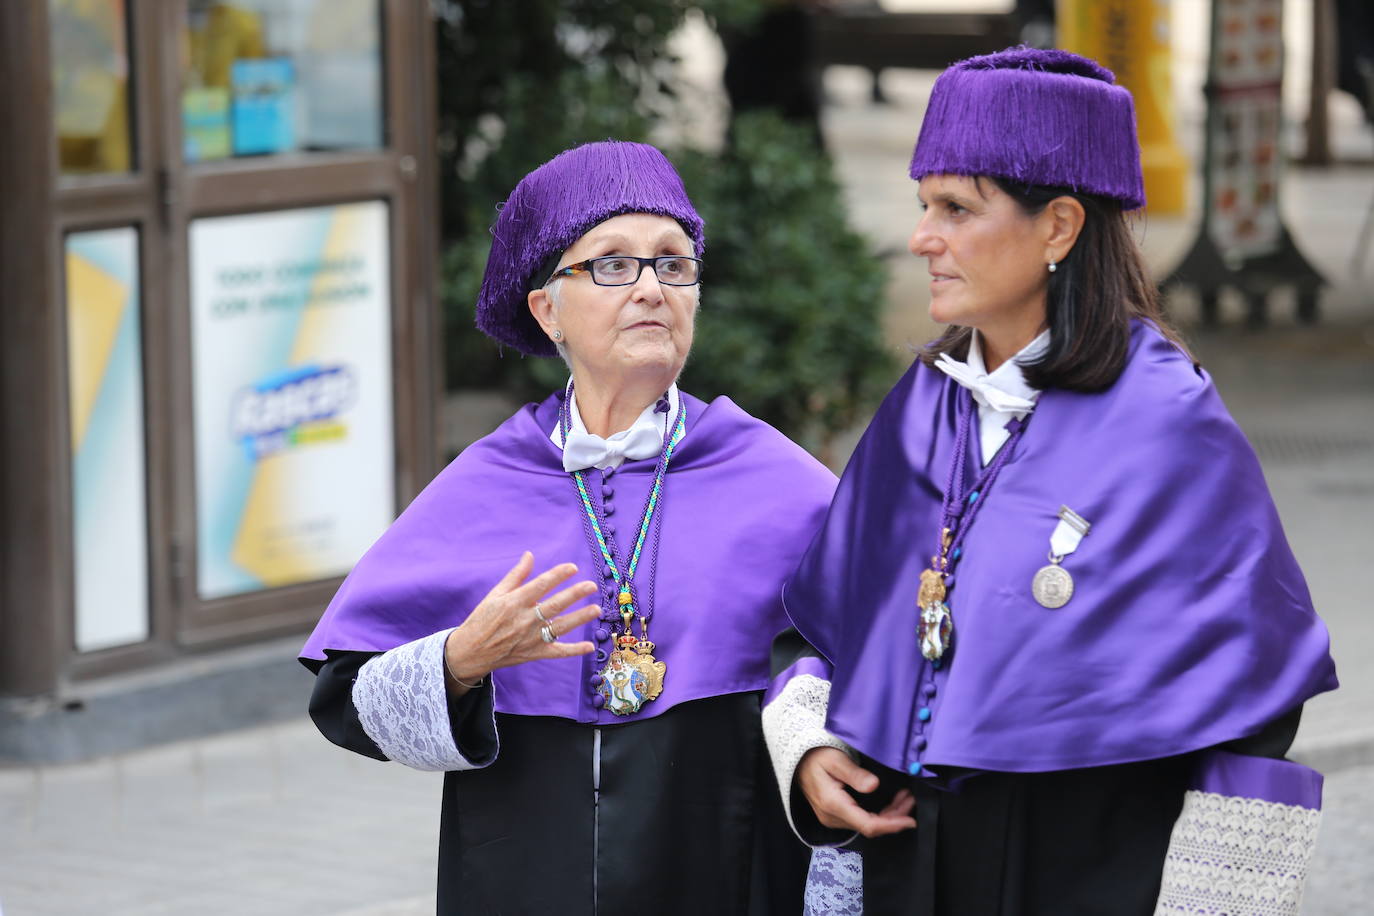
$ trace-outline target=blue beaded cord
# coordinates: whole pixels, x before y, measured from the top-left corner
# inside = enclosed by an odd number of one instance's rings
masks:
[[[593,555],[600,555],[616,584],[617,597],[611,604],[609,619],[614,625],[626,610],[641,618],[641,629],[653,613],[654,576],[651,576],[648,606],[641,606],[634,579],[650,528],[655,530],[652,567],[656,573],[658,546],[661,535],[661,506],[667,467],[677,444],[685,433],[685,402],[680,398],[678,411],[670,436],[665,413],[664,445],[646,501],[630,560],[622,570],[613,536],[605,534],[605,522],[600,507],[594,503],[586,486],[584,469],[571,473],[583,510],[582,517],[584,532]],[[571,428],[570,405],[574,387],[570,381],[560,413],[560,426],[565,443]],[[618,605],[618,593],[629,591],[631,602],[625,605]],[[603,606],[602,620],[608,619]]]
[[[989,465],[978,474],[971,486],[965,487],[965,468],[975,407],[971,392],[955,388],[958,418],[949,470],[942,498],[940,537],[929,571],[939,578],[938,593],[921,604],[928,579],[927,573],[923,571],[918,589],[918,638],[922,654],[934,669],[940,669],[942,655],[951,649],[954,632],[953,614],[945,598],[955,585],[955,569],[962,555],[962,544],[986,500],[987,493],[1017,447],[1026,428],[1030,415],[1009,421],[1005,427],[1010,434]]]
[[[955,567],[962,553],[962,544],[976,517],[986,501],[984,497],[1012,456],[1030,420],[1030,413],[1021,419],[1011,419],[1005,426],[1011,434],[987,467],[983,469],[971,486],[966,491],[964,468],[970,443],[970,431],[975,408],[971,392],[961,390],[957,393],[963,398],[959,406],[959,421],[949,473],[942,501],[942,537],[937,556],[943,560],[939,569],[945,576],[947,585],[952,587]],[[943,544],[943,531],[948,531],[952,538],[947,546]]]

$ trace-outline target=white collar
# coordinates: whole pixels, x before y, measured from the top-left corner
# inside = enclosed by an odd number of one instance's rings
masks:
[[[657,400],[648,405],[629,427],[602,440],[607,443],[621,443],[632,438],[643,441],[651,430],[656,438],[655,454],[662,449],[663,443],[664,420],[656,409],[658,405]],[[568,395],[574,381],[570,378],[565,388],[564,398],[570,397],[570,439],[574,441],[587,437],[601,440],[588,432],[580,415],[575,391]],[[679,391],[675,382],[666,393],[669,423],[679,410]],[[617,468],[628,456],[610,454],[586,467]],[[550,439],[561,451],[565,448],[560,416],[550,433]],[[565,469],[570,471],[584,469],[580,467],[568,467],[565,459]]]
[[[962,386],[970,389],[979,406],[1003,412],[1022,413],[1031,411],[1040,392],[1025,381],[1022,364],[1036,361],[1048,348],[1050,343],[1050,331],[1043,331],[1011,358],[1006,360],[992,373],[988,373],[981,352],[980,336],[975,329],[971,336],[967,362],[961,362],[943,353],[934,365]]]

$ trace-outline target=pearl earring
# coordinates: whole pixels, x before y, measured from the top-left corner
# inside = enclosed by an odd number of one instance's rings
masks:
[[[1048,263],[1048,271],[1053,274],[1057,269],[1056,263],[1054,259],[1050,259]]]
[[[555,329],[552,333],[552,339],[555,341],[561,341],[563,336],[563,332],[559,329]]]

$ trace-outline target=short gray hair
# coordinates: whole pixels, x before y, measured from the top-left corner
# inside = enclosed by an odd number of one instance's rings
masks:
[[[561,309],[561,287],[566,276],[561,274],[546,284],[544,289],[556,313]],[[566,364],[571,373],[572,368],[567,349],[563,340],[555,340],[553,342],[558,355]]]

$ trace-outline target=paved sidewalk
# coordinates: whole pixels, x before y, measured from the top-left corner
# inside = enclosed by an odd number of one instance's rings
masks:
[[[356,916],[410,916],[432,912],[441,777],[363,758],[329,745],[303,717],[293,722],[160,747],[85,764],[0,772],[0,903],[8,916],[221,916],[334,913]]]

